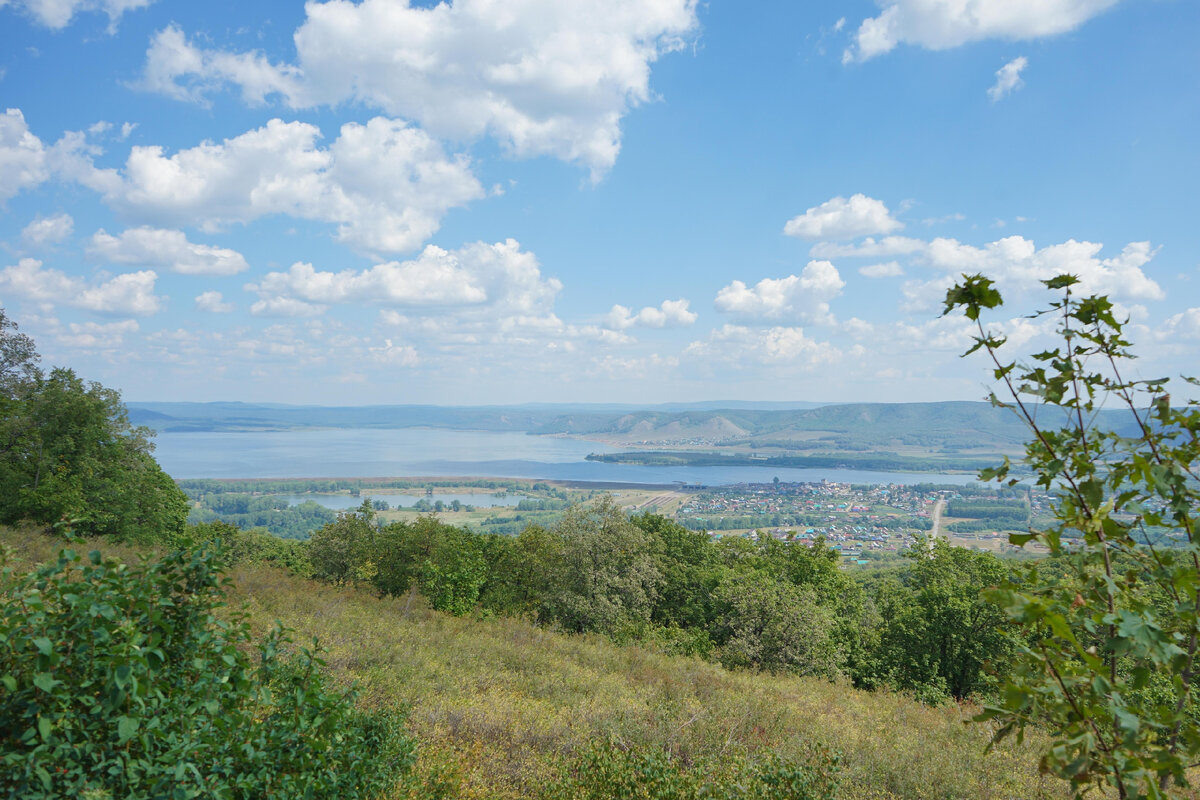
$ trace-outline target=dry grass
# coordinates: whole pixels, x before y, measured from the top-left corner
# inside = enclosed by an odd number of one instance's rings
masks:
[[[233,605],[244,604],[260,633],[277,619],[294,630],[298,642],[317,637],[338,680],[358,682],[367,705],[407,705],[411,727],[421,740],[425,771],[454,785],[454,797],[533,798],[556,777],[562,762],[594,741],[607,736],[626,744],[666,748],[686,763],[721,758],[723,753],[766,750],[801,756],[814,746],[826,745],[842,752],[846,798],[1029,798],[1069,796],[1061,783],[1038,776],[1032,750],[1007,748],[985,755],[987,730],[967,722],[974,709],[957,707],[929,708],[898,694],[864,692],[814,679],[732,672],[696,659],[667,656],[644,647],[619,647],[599,637],[560,635],[514,619],[478,620],[450,617],[430,610],[417,598],[377,598],[360,591],[305,581],[272,568],[235,568]],[[19,548],[18,561],[31,563],[53,558],[59,543],[28,531],[1,531],[0,541]],[[106,553],[129,559],[134,554],[126,548],[104,547]]]

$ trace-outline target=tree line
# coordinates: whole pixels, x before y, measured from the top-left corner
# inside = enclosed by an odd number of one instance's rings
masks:
[[[1012,649],[1007,636],[995,628],[1000,615],[980,599],[981,590],[998,582],[1009,568],[994,556],[951,547],[944,542],[924,543],[907,568],[861,581],[840,569],[840,555],[820,538],[810,545],[735,537],[713,540],[656,514],[626,515],[609,497],[587,506],[575,506],[551,526],[530,525],[514,536],[475,533],[428,518],[382,525],[368,503],[315,532],[304,547],[314,578],[363,587],[384,595],[422,594],[433,608],[453,614],[514,615],[571,633],[598,633],[622,642],[646,641],[739,667],[850,679],[857,687],[909,689],[930,700],[969,696],[988,687],[987,664],[1003,660]]]

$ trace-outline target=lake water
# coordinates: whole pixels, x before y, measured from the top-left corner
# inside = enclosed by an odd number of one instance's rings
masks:
[[[747,482],[769,482],[775,477],[787,482],[912,483],[943,483],[961,485],[975,481],[973,476],[835,469],[790,469],[769,467],[677,466],[648,466],[585,461],[589,453],[614,452],[619,449],[589,441],[522,434],[409,428],[385,430],[345,429],[262,432],[227,432],[159,433],[155,455],[166,472],[176,479],[221,478],[493,477],[652,484],[680,482],[713,486]]]

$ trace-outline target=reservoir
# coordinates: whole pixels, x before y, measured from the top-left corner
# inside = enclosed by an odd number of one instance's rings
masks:
[[[445,477],[513,478],[653,484],[687,483],[713,486],[749,482],[770,482],[776,477],[785,482],[821,481],[873,484],[943,483],[961,485],[974,482],[974,474],[907,473],[843,469],[807,469],[743,466],[653,466],[584,461],[589,453],[615,452],[619,449],[592,441],[514,433],[415,428],[397,429],[317,429],[259,432],[216,432],[158,433],[154,455],[167,473],[177,479],[218,478],[328,478]]]

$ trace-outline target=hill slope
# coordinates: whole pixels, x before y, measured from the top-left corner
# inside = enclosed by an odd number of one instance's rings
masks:
[[[793,756],[824,744],[842,752],[845,799],[1065,797],[1061,784],[1039,777],[1032,752],[1006,747],[984,756],[985,729],[963,723],[973,709],[956,707],[929,708],[900,695],[864,692],[814,679],[726,671],[708,662],[665,655],[643,647],[620,647],[598,637],[560,635],[514,619],[476,621],[431,612],[417,599],[380,599],[355,590],[314,583],[271,568],[244,566],[233,569],[233,607],[243,603],[259,633],[278,620],[295,629],[297,642],[319,637],[336,678],[360,683],[367,704],[402,704],[410,707],[410,726],[420,739],[425,769],[442,775],[449,797],[538,798],[556,778],[560,767],[590,743],[611,737],[624,746],[664,749],[691,763],[723,758],[734,752],[774,751]],[[51,558],[62,543],[41,534],[0,529],[0,542],[16,549],[16,567]],[[105,552],[133,559],[136,553],[106,545]]]

